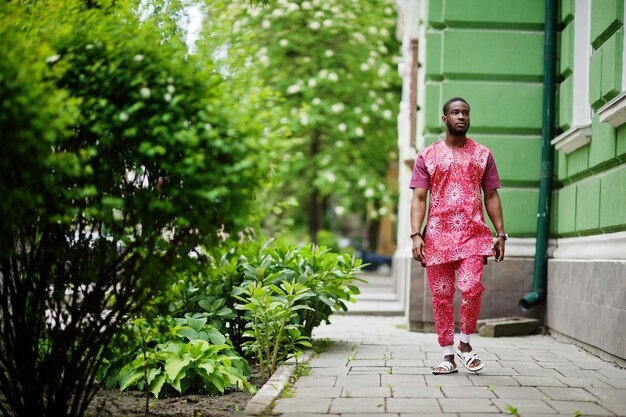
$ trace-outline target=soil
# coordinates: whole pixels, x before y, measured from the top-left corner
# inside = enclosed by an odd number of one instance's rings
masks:
[[[145,413],[146,399],[144,393],[137,391],[121,392],[117,389],[99,389],[89,407],[86,416],[91,417],[137,417],[141,416],[160,417],[223,417],[232,416],[244,410],[248,402],[254,395],[247,392],[228,392],[223,395],[217,396],[191,394],[174,397],[155,399],[152,395],[149,402],[149,413]],[[263,383],[259,370],[253,369],[252,377],[249,379],[250,383],[260,389]]]

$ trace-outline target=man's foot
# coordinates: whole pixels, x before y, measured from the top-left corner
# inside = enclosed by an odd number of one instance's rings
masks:
[[[458,349],[461,353],[468,353],[472,351],[472,346],[468,343],[460,342]],[[482,363],[480,359],[476,358],[468,365],[473,368],[477,367]]]
[[[478,372],[484,368],[484,364],[477,354],[472,353],[472,349],[469,343],[460,342],[459,348],[457,350],[457,354],[459,358],[463,361],[463,363],[467,369],[474,372]]]
[[[455,363],[454,355],[445,355],[442,363],[437,366],[432,368],[432,374],[445,374],[459,372]]]

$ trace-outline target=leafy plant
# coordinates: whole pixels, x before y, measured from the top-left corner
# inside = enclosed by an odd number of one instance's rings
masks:
[[[237,354],[221,333],[207,323],[207,317],[200,315],[189,315],[184,318],[157,318],[156,323],[151,325],[143,318],[134,321],[127,330],[134,336],[133,341],[125,340],[126,351],[121,355],[105,360],[99,375],[109,389],[117,385],[122,391],[133,387],[149,390],[157,399],[165,386],[169,387],[181,394],[191,389],[197,392],[206,392],[214,395],[222,393],[228,389],[247,389],[253,393],[254,389],[247,380],[250,370],[246,361]]]
[[[267,380],[275,371],[278,363],[286,359],[296,351],[304,347],[311,347],[310,339],[302,335],[299,329],[302,325],[292,323],[292,319],[297,315],[296,311],[310,308],[304,305],[297,305],[298,301],[312,295],[306,287],[297,283],[283,282],[280,286],[272,285],[266,286],[259,282],[255,282],[241,289],[241,294],[235,297],[242,302],[235,307],[245,311],[249,314],[249,321],[246,326],[245,337],[249,338],[242,346],[244,350],[254,354],[260,366],[263,380]]]

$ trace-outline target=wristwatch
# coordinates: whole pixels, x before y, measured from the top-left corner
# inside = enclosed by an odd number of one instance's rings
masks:
[[[422,237],[421,232],[417,231],[419,232],[417,232],[410,234],[410,238],[412,239],[414,237],[419,235],[421,238],[421,235]]]
[[[503,237],[505,241],[509,239],[508,238],[509,236],[507,232],[500,232],[502,233],[497,233],[496,237],[499,238],[499,237]]]

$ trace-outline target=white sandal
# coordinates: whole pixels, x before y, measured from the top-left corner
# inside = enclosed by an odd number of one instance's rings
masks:
[[[463,363],[466,369],[472,372],[478,372],[484,368],[484,362],[476,353],[472,352],[462,352],[459,350],[457,350],[456,353],[459,358]],[[480,364],[472,367],[471,363],[476,360],[480,360]]]
[[[445,360],[441,363],[441,364],[435,367],[431,368],[432,370],[432,374],[436,375],[443,374],[447,374],[459,372],[455,364],[449,361]],[[445,370],[435,370],[438,368],[442,368]]]

